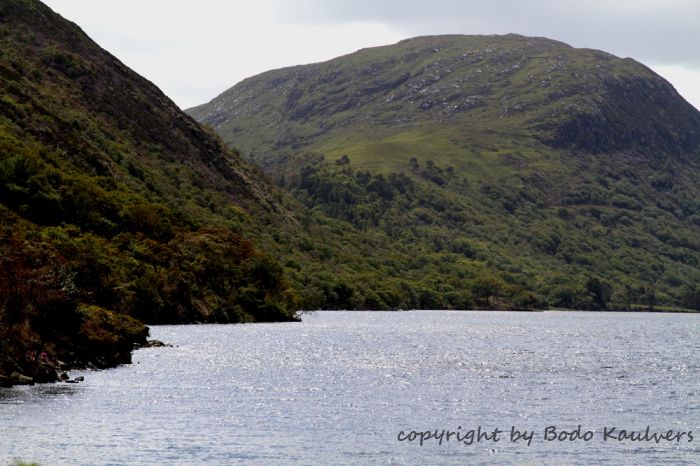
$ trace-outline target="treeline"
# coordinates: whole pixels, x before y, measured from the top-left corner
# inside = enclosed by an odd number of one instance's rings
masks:
[[[660,301],[653,288],[641,287],[637,289],[626,287],[619,289],[604,279],[583,275],[572,277],[564,284],[553,283],[530,289],[523,283],[514,283],[512,275],[498,271],[484,270],[469,278],[455,279],[439,270],[439,263],[432,267],[425,264],[421,271],[429,274],[422,279],[416,278],[416,274],[407,273],[405,277],[388,277],[379,270],[374,273],[342,274],[310,273],[306,286],[302,286],[303,306],[309,309],[346,309],[379,310],[410,309],[444,309],[467,310],[473,309],[516,310],[562,309],[602,311],[665,310],[682,308],[700,310],[700,289],[687,288],[679,305],[671,307]],[[443,282],[438,281],[439,273],[447,279]]]
[[[334,272],[307,270],[304,277],[298,280],[305,307],[331,309],[504,309],[528,310],[546,307],[546,302],[529,288],[524,277],[506,273],[486,263],[487,252],[479,245],[452,230],[467,219],[458,205],[417,183],[415,176],[437,186],[453,183],[462,183],[451,168],[442,169],[431,162],[421,169],[414,159],[409,161],[414,177],[402,172],[384,174],[352,169],[346,156],[331,164],[326,163],[324,157],[312,156],[305,159],[296,175],[286,175],[283,185],[309,208],[349,223],[341,236],[360,235],[364,242],[374,244],[376,257],[366,259],[359,251],[339,257],[328,257],[326,263]],[[444,219],[449,226],[440,225]]]
[[[17,372],[40,381],[41,364],[35,355],[44,353],[49,361],[62,361],[73,367],[91,364],[102,367],[128,362],[134,344],[144,344],[149,330],[142,323],[240,322],[293,320],[297,304],[296,299],[284,280],[282,268],[267,256],[255,250],[251,243],[224,229],[178,230],[170,241],[161,243],[140,233],[121,233],[109,239],[81,230],[75,226],[35,227],[17,218],[0,206],[0,367],[0,375]]]
[[[3,31],[0,41],[0,385],[9,383],[4,377],[13,373],[44,380],[58,359],[72,366],[90,364],[102,367],[128,361],[133,345],[144,343],[148,331],[143,323],[294,321],[299,299],[288,285],[282,266],[250,241],[280,207],[265,181],[214,136],[186,116],[152,84],[132,72],[91,41],[78,27],[57,16],[39,1],[0,1]]]
[[[468,179],[449,167],[441,167],[429,160],[423,164],[409,157],[405,167],[394,172],[355,169],[347,155],[330,162],[320,155],[308,154],[297,159],[297,167],[278,180],[310,209],[348,223],[344,236],[357,232],[381,251],[365,265],[350,253],[343,257],[344,265],[327,256],[326,261],[336,272],[310,271],[301,284],[307,307],[363,309],[424,308],[470,309],[522,309],[555,308],[599,310],[655,309],[672,307],[698,309],[696,287],[659,262],[650,262],[641,248],[656,249],[646,237],[659,235],[671,221],[663,210],[643,212],[647,217],[635,224],[623,219],[630,208],[613,205],[621,202],[609,190],[633,200],[644,194],[623,179],[599,178],[595,204],[584,194],[591,184],[573,185],[560,202],[542,197],[550,191],[545,181],[534,178],[500,186]],[[666,236],[661,252],[670,258],[694,266],[697,246],[681,229]],[[687,202],[681,215],[693,216],[698,208]],[[659,280],[662,275],[674,288]]]
[[[53,382],[57,372],[48,370],[49,363],[56,364],[61,361],[74,367],[90,364],[103,367],[129,362],[134,344],[144,344],[149,331],[142,323],[126,315],[80,302],[80,292],[75,284],[75,275],[70,263],[53,247],[30,233],[18,233],[18,227],[26,231],[32,227],[22,222],[8,222],[8,214],[3,208],[0,215],[3,221],[0,227],[0,382],[7,383],[9,374],[21,374],[37,382]]]
[[[218,227],[197,228],[194,220],[164,205],[123,189],[105,178],[66,173],[52,166],[53,154],[45,153],[42,157],[17,142],[11,149],[6,137],[4,147],[6,156],[0,159],[0,202],[38,226],[32,240],[52,247],[63,257],[68,258],[66,268],[76,289],[78,300],[127,314],[150,323],[176,323],[200,321],[219,321],[288,320],[294,312],[293,298],[282,275],[282,268],[268,256],[257,251],[251,243],[229,229]],[[5,225],[11,225],[15,220],[6,214]],[[106,187],[100,185],[102,181],[113,184]]]
[[[148,331],[142,322],[154,324],[163,323],[281,321],[294,319],[299,300],[290,289],[279,264],[228,227],[197,227],[195,221],[181,213],[114,185],[113,181],[57,169],[53,153],[40,154],[7,136],[2,139],[0,162],[0,376],[18,373],[40,381],[49,376],[47,361],[62,361],[72,366],[91,364],[102,367],[128,362],[134,344],[144,344]]]

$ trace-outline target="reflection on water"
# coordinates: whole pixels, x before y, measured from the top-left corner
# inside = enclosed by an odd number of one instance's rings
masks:
[[[321,312],[304,316],[303,323],[153,327],[153,337],[179,346],[171,348],[147,348],[135,352],[134,364],[111,370],[70,374],[86,377],[82,384],[60,384],[0,390],[0,466],[17,457],[46,464],[509,464],[697,464],[700,435],[700,369],[696,353],[700,343],[700,316],[651,314],[435,312]],[[506,440],[467,444],[454,441],[398,442],[399,431],[451,430],[463,433],[480,428],[488,431],[517,429],[534,432],[531,446]],[[696,431],[696,441],[663,443],[602,441],[603,429],[614,428]],[[543,435],[547,426],[556,426],[557,431],[577,429],[578,424],[595,435],[591,441],[545,442]]]

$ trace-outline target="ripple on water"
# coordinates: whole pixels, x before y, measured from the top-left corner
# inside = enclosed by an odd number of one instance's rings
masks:
[[[697,459],[697,449],[684,445],[611,444],[600,441],[551,444],[540,439],[543,429],[550,424],[570,429],[580,424],[602,434],[603,427],[612,425],[638,429],[700,429],[700,397],[696,394],[700,371],[695,353],[700,344],[700,327],[696,316],[639,314],[456,312],[321,312],[305,315],[302,323],[242,325],[163,326],[152,328],[153,337],[177,345],[172,348],[149,348],[136,351],[133,364],[113,370],[75,374],[87,377],[83,384],[0,389],[0,463],[19,457],[45,464],[310,464],[416,464],[570,463],[633,464],[644,462],[691,464]],[[511,425],[534,430],[538,436],[530,447],[510,443],[419,445],[396,441],[399,430],[495,428],[510,429]]]

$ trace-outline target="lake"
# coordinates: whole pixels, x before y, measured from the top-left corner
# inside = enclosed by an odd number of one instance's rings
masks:
[[[509,313],[505,312],[414,311],[406,312],[320,312],[304,315],[302,323],[152,327],[152,337],[176,346],[136,350],[133,364],[106,371],[72,371],[71,376],[85,376],[84,383],[0,389],[0,465],[8,464],[16,458],[45,465],[78,464],[361,464],[696,464],[700,463],[700,315],[572,312]],[[531,440],[510,441],[513,427]]]

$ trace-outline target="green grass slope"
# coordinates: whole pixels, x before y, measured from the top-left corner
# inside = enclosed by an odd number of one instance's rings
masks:
[[[342,274],[360,306],[465,307],[530,308],[543,306],[591,309],[636,309],[662,305],[699,308],[700,253],[700,114],[679,96],[670,84],[636,61],[593,50],[577,49],[549,39],[508,36],[424,36],[389,46],[362,50],[327,62],[272,71],[244,80],[209,103],[187,111],[208,125],[314,211],[346,223],[345,235],[357,234],[391,245],[372,259],[384,273],[372,285],[376,294],[347,268]]]

